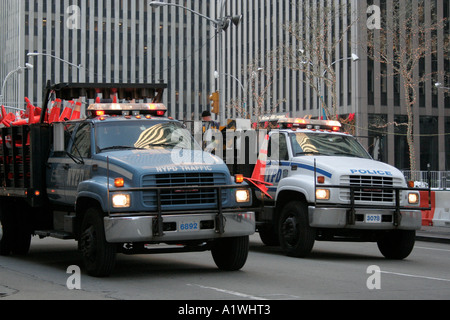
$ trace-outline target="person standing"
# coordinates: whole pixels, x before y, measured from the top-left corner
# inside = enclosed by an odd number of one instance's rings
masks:
[[[203,132],[210,129],[215,129],[219,130],[220,128],[220,124],[212,120],[210,111],[204,111],[202,114],[203,128]]]

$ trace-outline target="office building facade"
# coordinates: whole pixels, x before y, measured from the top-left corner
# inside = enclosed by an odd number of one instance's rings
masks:
[[[332,32],[336,35],[342,35],[342,42],[335,47],[333,63],[336,76],[337,112],[343,120],[355,113],[354,133],[375,159],[392,164],[401,169],[408,170],[410,166],[406,136],[407,115],[402,85],[398,76],[391,75],[387,65],[369,58],[367,52],[367,38],[379,35],[377,23],[382,27],[391,16],[392,7],[397,0],[313,0],[308,3],[313,8],[333,4],[336,18],[331,20]],[[241,26],[226,33],[226,56],[231,57],[226,63],[226,74],[234,74],[244,85],[244,90],[231,77],[227,78],[227,101],[240,96],[247,90],[244,101],[250,113],[261,105],[265,114],[287,114],[291,116],[323,116],[322,104],[317,93],[313,90],[311,81],[305,74],[286,67],[279,67],[274,60],[267,57],[266,53],[277,48],[290,47],[297,51],[302,48],[300,43],[289,32],[286,26],[292,21],[297,21],[305,30],[315,27],[302,22],[305,16],[303,1],[269,1],[251,0],[247,1],[231,0],[227,2],[227,12],[232,15],[242,13],[244,17]],[[428,34],[437,37],[436,52],[422,58],[414,76],[418,78],[426,74],[432,74],[417,89],[417,102],[413,107],[416,169],[425,171],[429,163],[433,171],[450,171],[450,92],[436,87],[434,83],[439,82],[446,87],[450,87],[450,21],[450,0],[413,0],[413,6],[424,2],[423,21],[440,21],[446,19],[441,28]],[[256,77],[261,82],[259,87],[268,89],[264,97],[264,103],[259,105],[250,88]],[[329,104],[332,96],[322,89],[323,97]],[[228,112],[232,118],[236,113],[235,108],[229,107]],[[252,69],[247,67],[256,61],[259,65]],[[350,58],[356,54],[358,58],[356,62]],[[347,12],[338,12],[344,8]],[[305,37],[310,36],[306,30]]]
[[[215,33],[206,21],[176,8],[150,9],[149,1],[129,0],[101,0],[97,1],[81,0],[46,0],[40,1],[26,0],[22,2],[11,0],[0,0],[1,23],[1,45],[0,78],[4,79],[7,73],[16,67],[28,63],[34,66],[33,70],[15,75],[8,80],[5,92],[5,105],[24,107],[24,95],[37,105],[43,102],[43,90],[47,81],[54,83],[68,82],[137,83],[158,83],[162,81],[169,85],[163,101],[169,106],[169,115],[181,119],[198,119],[203,110],[209,107],[209,97],[214,86],[213,74],[210,70],[211,43],[215,40]],[[187,4],[197,11],[209,16],[209,1],[200,0]],[[27,56],[33,52],[41,55]]]
[[[63,0],[24,1],[0,0],[0,80],[16,67],[31,63],[35,68],[15,74],[7,81],[4,99],[6,105],[24,107],[24,95],[37,105],[42,103],[43,89],[47,80],[55,82],[166,82],[169,86],[164,98],[170,115],[181,120],[198,120],[202,111],[210,108],[209,95],[220,88],[213,72],[218,70],[217,37],[213,24],[198,16],[176,7],[149,8],[150,0]],[[300,50],[300,45],[284,27],[291,21],[301,22],[304,17],[301,1],[247,0],[226,0],[226,15],[244,15],[239,26],[230,26],[224,33],[224,48],[225,98],[228,106],[220,108],[227,118],[255,116],[254,110],[261,109],[260,114],[288,114],[292,116],[322,116],[320,98],[304,73],[278,66],[275,60],[267,59],[267,53],[282,46],[290,46]],[[395,0],[310,0],[312,7],[332,3],[337,6],[351,3],[351,11],[336,15],[333,27],[337,35],[355,19],[359,20],[344,34],[342,44],[334,52],[339,115],[346,119],[349,114],[355,113],[355,133],[375,158],[406,170],[409,166],[408,153],[404,126],[388,125],[394,123],[405,123],[406,115],[401,86],[395,77],[380,77],[384,70],[383,64],[367,58],[364,42],[370,32],[365,22],[371,15],[367,10],[371,5],[381,9],[381,20],[388,16],[389,8]],[[433,170],[450,170],[450,101],[448,91],[435,87],[433,82],[440,82],[449,87],[449,46],[443,43],[449,38],[450,26],[448,21],[441,30],[435,31],[439,40],[437,53],[422,60],[418,73],[442,70],[447,72],[425,82],[418,90],[418,99],[414,109],[415,146],[418,168],[424,170],[429,162]],[[449,19],[450,0],[420,0],[426,2],[424,17],[440,19]],[[174,1],[206,16],[217,17],[219,1]],[[265,94],[261,102],[251,91],[252,83]],[[343,59],[353,54],[357,54],[359,60]],[[30,57],[26,55],[32,52],[48,54]],[[324,89],[324,99],[331,99]]]

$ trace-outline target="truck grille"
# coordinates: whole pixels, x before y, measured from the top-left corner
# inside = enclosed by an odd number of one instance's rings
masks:
[[[346,186],[362,187],[362,189],[357,189],[354,191],[355,197],[355,201],[374,202],[381,202],[385,203],[388,202],[393,203],[395,200],[395,192],[392,190],[388,190],[380,189],[380,187],[392,187],[401,185],[401,181],[397,182],[392,177],[374,176],[361,176],[353,175],[351,176],[345,176],[341,177],[341,185]],[[350,201],[350,189],[342,188],[344,189],[340,189],[340,199],[346,201]]]
[[[213,208],[217,206],[217,192],[215,188],[207,189],[196,189],[195,186],[202,186],[227,185],[226,175],[219,173],[182,173],[180,174],[168,174],[148,175],[143,177],[142,183],[143,187],[178,187],[175,189],[165,190],[161,190],[161,205],[163,210],[175,210],[179,208]],[[145,191],[143,194],[143,202],[145,206],[153,207],[157,207],[157,191]],[[222,202],[226,201],[228,190],[222,190]]]

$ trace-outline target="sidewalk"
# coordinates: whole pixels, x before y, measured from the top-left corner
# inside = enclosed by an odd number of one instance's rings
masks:
[[[416,240],[419,241],[437,242],[442,243],[449,243],[450,245],[450,227],[444,227],[426,226],[422,226],[421,230],[417,231],[416,234]]]

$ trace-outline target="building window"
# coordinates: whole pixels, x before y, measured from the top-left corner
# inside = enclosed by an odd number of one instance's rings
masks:
[[[368,150],[370,155],[377,161],[388,162],[387,133],[387,114],[368,114],[369,130],[369,146]]]
[[[396,123],[394,131],[395,136],[394,140],[395,166],[401,170],[410,170],[410,165],[409,150],[407,140],[407,126],[408,120],[407,116],[401,115],[395,115],[394,122]]]
[[[374,105],[374,62],[372,59],[368,58],[367,65],[367,81],[368,101],[368,105]]]
[[[446,167],[445,165],[446,171],[450,170],[450,117],[446,117],[445,120],[445,134],[446,132],[445,139],[445,147],[446,163]]]
[[[421,148],[420,153],[420,170],[425,171],[427,170],[427,165],[430,164],[432,171],[437,171],[439,168],[439,164],[438,127],[438,117],[428,116],[420,116],[420,144]]]

